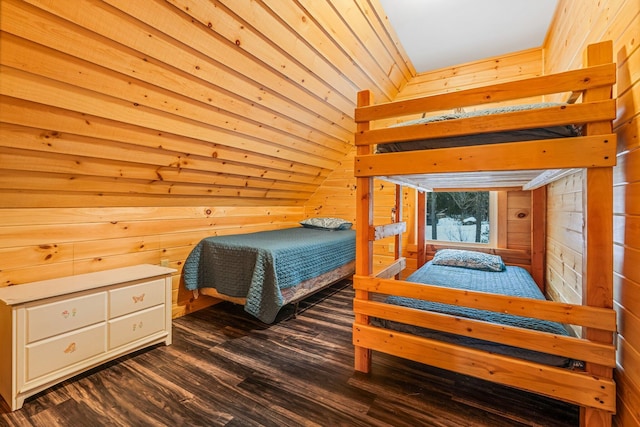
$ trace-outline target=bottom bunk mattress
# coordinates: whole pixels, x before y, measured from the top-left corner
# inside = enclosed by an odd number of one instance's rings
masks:
[[[272,323],[279,310],[286,304],[283,292],[292,287],[352,262],[355,258],[355,232],[351,230],[328,230],[298,227],[286,229],[205,238],[196,245],[185,262],[183,273],[185,286],[189,291],[201,288],[215,288],[218,293],[233,297],[246,298],[245,311],[266,323]]]
[[[525,269],[513,266],[507,266],[501,271],[488,271],[445,265],[437,265],[430,261],[408,277],[406,281],[459,289],[537,299],[545,299],[534,280]],[[582,363],[565,357],[553,355],[463,336],[381,319],[375,319],[374,324],[382,327],[451,343],[524,359],[557,367],[580,368]],[[396,296],[391,296],[385,299],[386,303],[422,310],[442,313],[450,315],[523,328],[560,335],[569,336],[567,329],[560,323],[483,310]]]

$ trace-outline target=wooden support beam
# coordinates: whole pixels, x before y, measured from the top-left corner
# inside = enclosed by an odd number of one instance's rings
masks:
[[[478,105],[549,94],[550,87],[559,92],[570,91],[580,91],[590,88],[615,84],[615,64],[607,64],[605,65],[574,70],[541,77],[527,79],[525,85],[520,81],[513,81],[486,87],[475,88],[422,98],[412,99],[404,101],[374,105],[369,104],[365,107],[358,106],[355,111],[355,122],[363,122],[405,115],[416,114],[432,111],[447,110],[468,105]]]
[[[359,276],[355,275],[353,279],[354,289],[391,295],[413,298],[435,302],[497,312],[519,316],[530,317],[557,322],[578,325],[588,328],[597,328],[610,334],[616,330],[616,313],[611,309],[544,300],[540,300],[507,295],[496,294],[458,289],[426,284],[418,284],[411,282]]]
[[[580,405],[584,405],[595,411],[606,413],[615,409],[615,383],[610,379],[584,375],[580,376],[567,369],[548,366],[482,351],[395,331],[391,331],[366,325],[354,325],[354,343],[379,351],[471,376],[550,396]]]
[[[395,222],[404,221],[403,214],[403,186],[399,184],[396,185],[395,204]],[[403,252],[403,238],[402,234],[398,234],[395,236],[394,257],[397,260],[401,259]],[[398,271],[395,276],[398,280],[400,277],[400,271]],[[402,268],[403,270],[406,266],[406,260]],[[405,226],[403,232],[406,232],[406,221]]]
[[[405,126],[383,128],[360,132],[355,135],[356,146],[418,140],[432,138],[437,138],[520,130],[540,127],[565,125],[569,123],[582,123],[589,121],[610,120],[616,117],[616,105],[614,99],[589,103],[582,103],[574,105],[549,107],[545,108],[457,119],[445,120]]]
[[[389,279],[393,277],[398,275],[400,272],[406,268],[406,258],[400,256],[396,261],[379,272],[374,277]]]
[[[545,281],[546,261],[545,257],[546,249],[546,187],[541,187],[531,192],[531,274],[534,280],[543,293],[545,293]]]
[[[551,168],[555,169],[583,167],[587,165],[606,167],[616,165],[616,134],[610,134],[589,136],[473,146],[380,154],[361,155],[356,158],[354,173],[356,177],[368,177],[404,174],[439,173],[455,173],[471,171],[508,171],[546,169]]]
[[[613,308],[613,171],[611,167],[586,168],[584,183],[583,199],[584,225],[583,282],[583,303],[589,306]],[[587,52],[588,66],[593,66],[612,61],[613,57],[612,41],[589,46]],[[585,407],[581,411],[581,425],[590,427],[599,426],[610,426],[612,422],[612,413]],[[583,102],[592,102],[612,98],[612,86],[586,90],[583,95]],[[612,333],[593,328],[583,328],[583,337],[593,341],[608,344],[614,340]],[[584,133],[588,136],[606,134],[612,132],[612,121],[604,121],[585,125]],[[612,369],[587,362],[586,369],[590,374],[604,378],[612,378]]]
[[[372,256],[373,252],[373,243],[368,233],[373,224],[373,178],[367,177],[356,177],[356,274],[366,276],[372,275],[373,270]],[[354,349],[354,366],[357,371],[368,373],[371,369],[371,349],[356,345]],[[358,93],[357,102],[358,107],[370,105],[373,101],[371,92],[367,90]],[[370,146],[362,146],[356,148],[358,156],[371,154],[372,150]],[[361,290],[355,290],[355,299],[369,300],[369,292]],[[355,315],[355,324],[369,324],[369,318],[365,315]],[[357,124],[357,131],[365,131],[369,129],[369,122]]]
[[[420,190],[417,194],[417,230],[417,268],[419,268],[426,263],[426,253],[425,249],[426,235],[426,192]],[[431,226],[435,227],[436,223]]]

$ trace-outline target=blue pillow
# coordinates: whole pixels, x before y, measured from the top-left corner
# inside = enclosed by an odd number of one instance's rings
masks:
[[[504,271],[506,267],[502,259],[499,255],[494,255],[475,251],[451,249],[442,249],[437,251],[432,261],[432,264],[467,268],[472,269],[497,272]]]

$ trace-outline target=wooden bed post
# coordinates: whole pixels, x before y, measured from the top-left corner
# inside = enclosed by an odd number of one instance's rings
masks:
[[[426,263],[425,237],[426,229],[426,191],[418,191],[417,194],[417,242],[417,268],[419,268]],[[436,226],[434,223],[432,227]]]
[[[613,174],[612,167],[587,168],[583,179],[584,242],[583,269],[583,304],[596,307],[613,308]],[[587,53],[587,66],[593,66],[611,62],[613,57],[612,41],[589,46]],[[610,412],[585,407],[581,408],[581,426],[610,426],[612,421]],[[611,344],[613,339],[611,332],[589,328],[583,328],[583,337],[596,342]],[[587,90],[583,95],[584,102],[611,99],[612,93],[609,87]],[[606,134],[612,132],[611,122],[605,121],[586,125],[585,135]],[[586,363],[586,371],[596,376],[604,378],[612,378],[612,368]]]
[[[373,177],[357,177],[356,182],[356,265],[355,271],[356,275],[369,276],[373,273],[372,253],[373,243],[369,236],[369,232],[373,225]],[[355,370],[367,373],[371,370],[371,350],[357,345],[354,341]],[[358,92],[357,103],[358,107],[367,106],[373,102],[372,95],[369,90]],[[363,155],[372,154],[371,145],[357,146],[357,155]],[[356,298],[364,300],[370,299],[367,291],[355,290]],[[369,324],[368,316],[356,314],[356,322],[360,324]],[[370,122],[357,123],[357,132],[369,130]]]
[[[395,218],[391,221],[395,223],[403,221],[403,185],[396,185],[395,210]],[[402,234],[398,234],[395,236],[394,257],[395,260],[399,259],[403,254],[402,239]],[[400,279],[400,272],[395,277],[396,279]]]
[[[546,267],[546,262],[545,258],[546,246],[546,187],[544,186],[531,191],[531,273],[533,278],[544,294],[546,291],[545,275]]]

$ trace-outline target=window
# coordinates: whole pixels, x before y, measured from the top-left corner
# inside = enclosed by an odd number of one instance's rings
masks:
[[[492,237],[496,234],[495,220],[494,218],[497,204],[497,192],[482,191],[472,192],[461,191],[457,192],[431,192],[426,194],[426,240],[438,241],[485,244],[491,244],[496,240]]]

